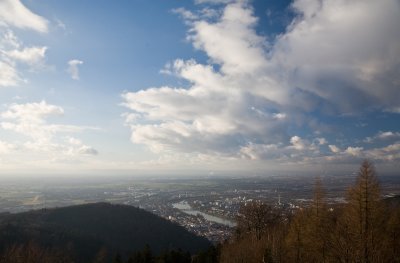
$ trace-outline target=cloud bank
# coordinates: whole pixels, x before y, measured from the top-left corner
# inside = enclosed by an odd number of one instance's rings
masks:
[[[189,28],[187,38],[195,48],[204,52],[209,57],[209,63],[201,64],[192,59],[188,60],[177,59],[166,65],[162,72],[174,75],[190,83],[189,87],[155,87],[122,94],[125,106],[131,110],[126,120],[132,129],[131,139],[134,143],[147,145],[155,153],[183,153],[195,156],[206,155],[238,159],[263,160],[285,163],[291,162],[336,161],[352,157],[369,157],[384,160],[383,154],[390,152],[390,160],[399,160],[398,142],[380,148],[366,149],[352,145],[337,146],[335,142],[321,137],[321,133],[329,131],[328,124],[324,123],[325,117],[363,114],[369,111],[386,111],[400,108],[400,36],[397,31],[400,23],[400,3],[395,0],[382,1],[366,0],[323,1],[315,0],[295,0],[291,7],[297,15],[284,32],[271,41],[256,32],[258,19],[248,1],[196,1],[200,4],[208,2],[224,3],[219,18],[210,20],[201,11],[197,14],[181,8],[173,11],[181,14]],[[397,133],[379,135],[395,138]],[[296,132],[313,131],[302,135]]]

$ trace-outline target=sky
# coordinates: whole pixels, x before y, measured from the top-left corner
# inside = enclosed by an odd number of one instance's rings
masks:
[[[400,2],[396,0],[186,0],[57,1],[45,0],[0,0],[0,176],[9,174],[104,173],[172,173],[176,172],[214,174],[236,171],[243,174],[300,173],[331,173],[356,170],[362,160],[367,158],[374,162],[381,173],[398,173],[400,165]]]

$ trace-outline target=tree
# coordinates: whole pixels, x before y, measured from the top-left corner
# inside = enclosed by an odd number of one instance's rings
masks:
[[[392,262],[396,262],[399,263],[400,261],[400,207],[393,206],[389,206],[388,212],[389,216],[388,222],[387,223],[386,244],[385,243],[386,250],[388,257],[387,256],[388,261]]]
[[[313,201],[309,210],[307,214],[308,220],[307,219],[306,238],[306,249],[307,257],[310,262],[326,262],[328,242],[329,231],[331,231],[331,225],[328,219],[328,211],[326,202],[325,197],[325,191],[322,185],[321,177],[317,177],[315,181]]]
[[[240,233],[252,233],[259,241],[264,233],[268,234],[269,231],[279,222],[281,218],[281,214],[278,209],[264,203],[255,201],[246,204],[240,208],[239,213],[237,220],[238,224],[238,229]]]
[[[107,249],[104,247],[100,249],[96,255],[93,261],[93,263],[105,263],[107,260]]]
[[[6,248],[2,255],[0,255],[0,263],[50,263],[54,262],[67,263],[72,263],[73,261],[68,254],[66,250],[44,248],[32,242],[26,244],[14,245]]]
[[[305,242],[307,221],[307,217],[305,209],[301,209],[296,211],[289,224],[289,228],[288,233],[286,237],[286,243],[288,262],[295,262],[299,263],[301,262],[305,262]]]
[[[283,243],[283,235],[280,235],[282,219],[282,215],[281,210],[270,205],[258,201],[254,201],[240,207],[237,219],[236,238],[230,242],[225,243],[221,252],[220,262],[239,263],[245,262],[247,263],[272,262],[280,251],[280,243]]]
[[[122,263],[122,259],[120,254],[118,253],[117,253],[113,261],[113,263]]]
[[[347,195],[347,204],[344,209],[344,222],[348,227],[351,249],[354,256],[364,263],[381,262],[381,256],[382,248],[381,248],[384,229],[384,215],[383,204],[381,198],[380,186],[377,178],[373,164],[370,161],[366,160],[361,164],[358,174],[355,185],[348,190]]]

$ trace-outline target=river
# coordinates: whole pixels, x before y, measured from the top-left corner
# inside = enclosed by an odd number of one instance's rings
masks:
[[[203,216],[206,220],[217,223],[225,225],[232,227],[236,227],[236,223],[230,220],[207,214],[203,212],[196,210],[195,210],[185,201],[181,201],[181,202],[173,204],[173,207],[180,210],[185,213],[191,215],[195,215],[195,216],[199,215]]]

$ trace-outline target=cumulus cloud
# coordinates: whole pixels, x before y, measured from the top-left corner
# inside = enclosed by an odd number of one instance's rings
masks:
[[[44,33],[48,31],[48,21],[44,18],[34,13],[27,8],[22,4],[20,0],[2,0],[0,3],[0,22],[13,26],[24,29],[29,29]]]
[[[329,145],[329,148],[331,152],[335,153],[339,153],[340,151],[340,150],[337,146],[333,145]]]
[[[324,138],[316,138],[315,141],[320,145],[324,145],[328,143],[328,141]]]
[[[60,138],[66,134],[81,132],[85,130],[94,128],[71,125],[47,123],[49,118],[59,117],[64,115],[64,111],[62,107],[55,105],[49,104],[45,101],[21,104],[14,103],[8,106],[7,110],[0,113],[0,128],[6,131],[10,131],[21,135],[27,138],[23,141],[19,141],[14,143],[2,142],[0,148],[4,151],[17,148],[23,151],[30,151],[48,154],[55,156],[72,156],[80,154],[90,155],[94,155],[98,154],[97,150],[92,147],[85,144],[78,139],[68,136],[65,143],[60,142]]]
[[[400,143],[394,143],[383,147],[371,149],[365,152],[366,157],[374,160],[387,161],[392,161],[399,162],[400,160]]]
[[[376,135],[372,137],[368,137],[364,139],[364,142],[370,143],[375,142],[381,140],[379,141],[386,140],[393,140],[400,139],[400,132],[386,131],[379,131]]]
[[[21,41],[19,39],[10,28],[0,26],[0,87],[8,87],[17,86],[21,83],[26,82],[21,73],[24,69],[24,66],[30,69],[42,69],[45,65],[45,59],[47,48],[46,46],[27,46]]]
[[[1,113],[1,118],[12,119],[16,119],[20,121],[43,122],[43,118],[50,115],[62,115],[64,112],[62,108],[58,106],[48,104],[44,101],[38,103],[12,104],[6,112]]]
[[[345,150],[345,154],[346,153],[353,156],[360,156],[362,152],[363,148],[361,147],[349,147]]]
[[[325,130],[324,117],[339,114],[359,114],[369,110],[385,110],[400,107],[399,76],[396,72],[400,69],[400,36],[397,32],[400,21],[400,3],[395,0],[379,2],[372,0],[346,0],[342,1],[296,0],[291,7],[297,15],[284,32],[271,41],[255,32],[258,19],[248,1],[195,1],[200,4],[215,3],[224,4],[213,19],[208,19],[197,12],[178,9],[174,10],[185,19],[189,28],[187,38],[195,48],[204,52],[209,58],[207,63],[202,64],[195,61],[178,59],[167,64],[162,72],[181,78],[190,83],[189,87],[155,87],[122,94],[125,106],[132,111],[124,115],[132,131],[131,142],[148,145],[153,152],[162,153],[171,152],[215,155],[235,158],[287,160],[292,157],[297,160],[323,157],[336,158],[347,156],[363,156],[369,151],[362,146],[339,145],[344,151],[332,144],[319,133]],[[319,137],[314,139],[311,133],[303,138],[292,132],[298,129],[313,130]],[[309,114],[317,110],[319,115]]]
[[[89,146],[83,145],[78,149],[78,153],[82,154],[91,155],[97,155],[98,153],[99,152],[95,149]]]
[[[338,1],[298,0],[293,3],[292,7],[300,16],[292,22],[285,33],[278,37],[277,41],[271,50],[272,62],[280,67],[289,79],[289,85],[298,87],[302,92],[310,93],[323,102],[330,105],[335,110],[342,113],[357,112],[367,107],[376,107],[387,108],[398,107],[399,99],[398,90],[400,82],[400,76],[394,72],[399,71],[400,63],[400,48],[398,44],[400,36],[395,33],[400,22],[400,4],[397,0],[386,1],[382,3],[371,0],[365,1]]]
[[[98,153],[98,151],[92,147],[84,144],[82,141],[76,138],[72,137],[67,137],[67,141],[70,145],[70,147],[68,147],[68,155],[84,154],[85,155],[97,155]]]
[[[43,46],[44,47],[33,47],[25,48],[21,50],[14,49],[7,52],[7,55],[11,58],[18,61],[31,65],[37,64],[43,61],[47,47]]]
[[[305,144],[302,139],[298,136],[294,136],[290,139],[290,143],[294,146],[292,147],[297,150],[301,150],[305,149]]]
[[[71,78],[75,80],[79,80],[79,70],[78,66],[84,63],[83,62],[83,61],[75,59],[68,61],[68,71],[71,76]]]
[[[223,64],[223,68],[220,72],[215,70],[213,66],[200,64],[193,60],[185,61],[178,59],[166,67],[165,71],[187,80],[193,85],[190,89],[169,87],[153,88],[136,92],[123,93],[124,105],[135,112],[135,122],[131,125],[132,131],[132,141],[136,143],[145,143],[158,152],[165,149],[173,149],[186,152],[215,152],[230,154],[237,154],[240,147],[248,143],[250,137],[259,138],[266,134],[271,135],[256,143],[268,143],[288,137],[282,129],[283,125],[288,119],[286,114],[277,109],[267,107],[270,102],[262,98],[255,97],[241,86],[245,82],[254,83],[251,70],[260,67],[265,56],[260,48],[261,38],[256,35],[253,28],[256,20],[249,9],[243,7],[239,4],[233,4],[225,11],[219,23],[215,25],[202,20],[194,22],[192,32],[189,37],[196,47],[204,50],[219,63]],[[152,120],[153,124],[139,124],[145,119]],[[243,48],[242,52],[236,52],[237,48]],[[250,39],[243,36],[250,35]],[[245,66],[242,61],[247,61]]]

